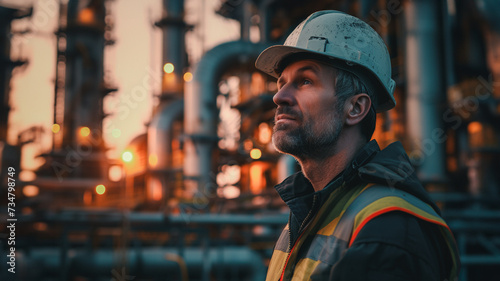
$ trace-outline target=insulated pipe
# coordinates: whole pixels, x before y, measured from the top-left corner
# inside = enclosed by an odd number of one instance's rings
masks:
[[[429,0],[412,0],[404,2],[404,6],[406,29],[406,65],[405,63],[407,86],[407,128],[410,141],[410,156],[418,168],[417,174],[423,182],[440,182],[445,180],[445,159],[444,144],[445,136],[442,127],[442,120],[439,108],[444,101],[443,75],[440,54],[440,41],[439,30],[440,24],[438,14],[439,1]]]
[[[209,51],[202,57],[195,70],[192,85],[192,89],[186,89],[185,104],[185,131],[187,139],[184,144],[185,151],[184,174],[187,179],[186,184],[188,195],[195,195],[201,192],[204,198],[207,198],[207,192],[211,192],[215,175],[211,175],[212,167],[212,152],[216,145],[218,139],[217,135],[218,113],[216,102],[216,98],[219,94],[218,85],[222,76],[229,68],[239,64],[248,64],[252,65],[257,57],[268,45],[262,44],[257,44],[246,41],[234,41],[222,44],[215,47]]]
[[[51,224],[62,224],[66,226],[107,225],[105,226],[118,226],[122,225],[124,220],[128,221],[132,228],[146,228],[160,231],[173,225],[180,225],[184,226],[188,223],[192,224],[221,225],[269,225],[284,226],[288,219],[288,213],[270,214],[215,214],[211,213],[201,214],[188,214],[168,215],[158,212],[151,213],[135,212],[123,213],[110,210],[95,212],[85,212],[47,213],[42,217],[31,215],[24,215],[19,218],[24,223],[32,223],[41,219],[45,222]]]
[[[172,128],[176,120],[181,120],[183,116],[184,100],[174,100],[167,104],[166,102],[162,103],[148,126],[147,149],[148,159],[147,164],[150,175],[147,179],[147,193],[149,198],[155,198],[155,192],[161,190],[163,199],[170,193],[165,189],[171,187],[168,183],[169,175],[167,172],[179,167],[173,167],[172,150],[172,142],[174,137]]]
[[[134,276],[140,279],[147,278],[175,278],[179,279],[187,273],[188,280],[200,280],[205,276],[200,276],[204,262],[208,264],[208,268],[211,275],[216,277],[229,276],[235,276],[239,280],[259,281],[265,279],[266,268],[261,257],[254,251],[247,247],[237,246],[224,246],[205,249],[201,248],[185,248],[181,256],[177,248],[145,248],[126,251],[126,265],[118,263],[122,258],[119,251],[111,249],[102,249],[94,251],[82,250],[70,250],[67,263],[69,275],[89,278],[96,280],[113,278],[118,279],[129,280]],[[47,249],[33,249],[27,254],[23,252],[16,254],[18,269],[23,269],[22,276],[23,280],[38,280],[49,277],[57,277],[59,270],[60,250],[53,248]]]
[[[181,120],[184,107],[184,100],[176,100],[167,104],[161,105],[156,114],[152,119],[148,127],[148,144],[147,142],[148,159],[155,159],[155,161],[149,161],[148,165],[150,169],[158,170],[159,169],[165,170],[171,168],[172,164],[171,154],[172,152],[172,126],[176,120]]]

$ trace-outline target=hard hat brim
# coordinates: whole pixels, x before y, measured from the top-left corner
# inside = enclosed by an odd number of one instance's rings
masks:
[[[288,46],[277,45],[269,47],[262,52],[258,57],[255,63],[256,68],[273,77],[278,78],[281,73],[277,73],[278,68],[279,64],[284,58],[294,54],[307,52],[305,53],[314,53],[310,51],[300,48]]]
[[[276,78],[280,76],[282,69],[280,69],[283,60],[295,54],[308,54],[316,56],[320,58],[325,58],[323,62],[332,66],[352,73],[361,79],[367,87],[376,93],[379,93],[378,97],[378,101],[375,106],[376,112],[382,112],[393,108],[396,104],[392,94],[388,92],[394,90],[392,89],[388,90],[378,78],[373,75],[370,75],[370,71],[360,64],[356,64],[324,53],[291,46],[276,45],[267,48],[259,55],[255,63],[256,68],[269,75]],[[372,81],[372,83],[367,83],[367,81]],[[393,84],[395,82],[391,80]]]

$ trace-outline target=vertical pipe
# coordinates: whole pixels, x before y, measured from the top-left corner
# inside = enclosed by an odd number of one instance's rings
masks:
[[[436,182],[443,181],[445,177],[445,165],[442,127],[439,108],[443,100],[442,67],[440,63],[440,43],[438,13],[439,1],[429,0],[412,0],[405,3],[406,45],[406,64],[407,96],[407,110],[408,134],[411,146],[410,156],[415,160],[418,168],[418,176],[424,182]]]
[[[162,29],[162,68],[165,64],[170,63],[174,66],[173,71],[163,72],[162,90],[160,104],[156,109],[151,121],[148,127],[147,154],[148,159],[147,163],[149,172],[147,176],[147,191],[152,200],[157,189],[163,190],[161,198],[166,199],[167,193],[167,184],[170,180],[168,172],[172,167],[172,142],[175,137],[173,127],[176,122],[182,119],[183,101],[181,100],[183,93],[184,84],[182,79],[186,64],[185,59],[185,41],[184,0],[162,0],[162,19],[155,24]]]
[[[250,36],[251,18],[251,11],[252,9],[250,1],[243,0],[242,7],[243,7],[242,11],[242,15],[240,23],[240,36],[241,40],[248,41],[250,40]]]
[[[162,67],[167,63],[172,63],[174,66],[173,74],[175,75],[175,83],[165,84],[162,85],[162,95],[171,95],[182,96],[182,78],[185,66],[186,66],[185,57],[184,39],[185,25],[183,18],[184,10],[184,0],[163,0],[163,13],[164,17],[160,23],[163,31],[163,49],[162,58],[163,62]]]

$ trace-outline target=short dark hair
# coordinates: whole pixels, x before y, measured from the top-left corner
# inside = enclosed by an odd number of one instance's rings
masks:
[[[338,99],[337,102],[337,111],[340,112],[343,108],[347,99],[357,94],[362,93],[366,93],[370,97],[371,101],[371,106],[369,112],[361,122],[361,131],[363,136],[369,141],[373,135],[376,125],[376,113],[375,109],[374,104],[376,104],[376,96],[370,91],[368,89],[361,80],[360,78],[350,72],[340,69],[336,68],[335,86],[335,91]]]
[[[367,142],[370,141],[373,135],[376,125],[376,115],[375,104],[377,104],[377,99],[374,93],[366,87],[360,78],[354,74],[348,71],[335,67],[334,61],[330,59],[326,59],[323,55],[309,53],[303,52],[305,53],[296,53],[288,56],[282,59],[275,69],[276,73],[281,74],[286,67],[292,63],[301,60],[312,59],[331,66],[335,69],[336,75],[334,82],[335,91],[338,98],[336,111],[340,112],[348,98],[360,93],[365,93],[371,98],[371,106],[369,112],[361,122],[361,131]]]

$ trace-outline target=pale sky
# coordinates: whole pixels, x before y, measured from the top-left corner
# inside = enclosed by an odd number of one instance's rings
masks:
[[[153,95],[160,94],[160,84],[147,85],[143,82],[148,75],[161,75],[161,52],[162,40],[160,31],[151,27],[152,23],[161,17],[161,0],[116,0],[111,2],[112,12],[115,19],[115,26],[113,32],[116,44],[107,49],[105,55],[105,70],[110,72],[113,84],[120,90],[105,98],[105,112],[116,114],[105,119],[104,127],[121,130],[121,136],[116,138],[111,135],[111,130],[104,130],[105,140],[112,149],[110,157],[118,157],[128,143],[136,136],[145,132],[145,124],[150,120],[153,106]],[[56,53],[55,45],[56,39],[53,33],[56,29],[57,17],[57,0],[21,1],[16,0],[4,1],[0,3],[13,3],[20,6],[34,5],[34,13],[31,18],[17,21],[14,25],[15,30],[21,30],[27,27],[34,31],[30,34],[14,36],[12,43],[12,58],[26,58],[30,62],[26,67],[17,69],[11,84],[10,104],[12,108],[9,119],[8,143],[16,144],[18,133],[33,126],[42,126],[45,130],[40,143],[26,145],[23,150],[22,166],[26,169],[34,169],[41,164],[42,159],[34,160],[36,155],[51,148],[52,133],[50,129],[53,122],[53,106]],[[219,43],[239,39],[239,24],[215,14],[214,10],[220,5],[220,0],[186,0],[186,19],[191,24],[198,24],[194,32],[188,35],[188,48],[191,62],[197,62],[202,54]],[[117,114],[116,108],[124,103],[134,87],[144,87],[150,94],[135,103],[128,114]],[[203,13],[204,17],[199,16]]]

